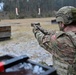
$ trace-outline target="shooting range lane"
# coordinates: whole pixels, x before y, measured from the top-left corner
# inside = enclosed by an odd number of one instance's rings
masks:
[[[30,57],[30,59],[36,62],[41,62],[39,63],[44,62],[49,65],[53,64],[52,63],[52,55],[39,46],[38,43],[35,38],[32,32],[32,30],[31,23],[36,22],[40,22],[41,25],[45,27],[43,28],[52,29],[53,29],[54,26],[56,30],[57,28],[57,26],[55,25],[51,26],[50,27],[51,23],[49,25],[47,24],[46,26],[46,20],[48,22],[52,19],[50,18],[40,18],[42,19],[38,18],[40,19],[23,19],[19,20],[21,19],[15,20],[1,20],[0,25],[11,25],[11,39],[9,40],[4,41],[0,41],[0,55],[9,54],[18,56],[21,55],[26,55]]]

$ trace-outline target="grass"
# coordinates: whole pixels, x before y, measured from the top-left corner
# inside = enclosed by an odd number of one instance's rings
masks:
[[[39,22],[44,29],[51,30],[51,29],[54,30],[58,30],[58,25],[56,24],[51,24],[51,20],[55,18],[31,18],[29,19],[19,19],[7,20],[9,19],[5,20],[1,20],[0,25],[11,25],[11,38],[13,39],[6,41],[4,41],[4,43],[12,41],[20,41],[18,39],[23,37],[25,39],[20,40],[22,41],[26,41],[26,42],[30,40],[35,39],[32,31],[31,23],[35,22]]]

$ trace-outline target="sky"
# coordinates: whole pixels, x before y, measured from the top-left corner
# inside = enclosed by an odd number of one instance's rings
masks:
[[[4,3],[2,1],[0,4],[0,11],[4,11],[3,10]]]

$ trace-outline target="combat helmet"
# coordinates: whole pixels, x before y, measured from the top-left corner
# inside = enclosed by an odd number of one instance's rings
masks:
[[[56,21],[59,22],[60,22],[60,21],[64,23],[64,25],[66,25],[70,24],[74,21],[76,21],[76,8],[72,6],[65,6],[61,8],[57,11],[56,16]]]

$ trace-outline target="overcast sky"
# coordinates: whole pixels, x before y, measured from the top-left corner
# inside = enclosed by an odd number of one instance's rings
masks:
[[[3,9],[4,3],[2,1],[0,4],[0,11],[4,10]]]

